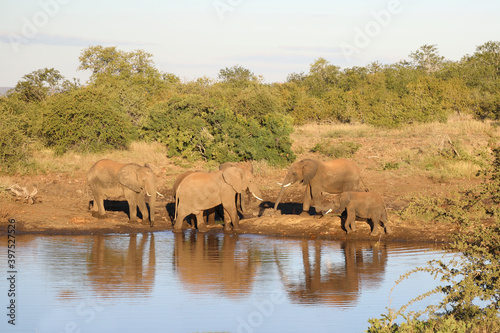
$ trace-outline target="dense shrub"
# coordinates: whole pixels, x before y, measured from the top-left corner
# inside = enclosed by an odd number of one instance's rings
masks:
[[[281,164],[294,159],[289,136],[292,130],[291,119],[283,116],[268,114],[261,118],[251,117],[235,114],[232,110],[218,102],[208,100],[198,95],[173,96],[169,101],[154,105],[149,111],[149,115],[143,125],[142,131],[145,137],[166,144],[170,156],[184,156],[190,158],[202,157],[207,160],[215,160],[216,162],[265,159],[274,164]]]
[[[44,142],[48,147],[52,147],[57,154],[61,154],[69,150],[84,152],[96,152],[112,148],[123,149],[137,136],[128,116],[120,110],[118,103],[102,90],[94,87],[87,87],[60,94],[48,102],[44,108],[43,122],[41,134]]]
[[[0,98],[0,119],[2,119],[2,126],[0,126],[0,171],[7,172],[12,172],[20,169],[26,166],[29,162],[29,154],[28,150],[29,146],[29,140],[24,131],[22,125],[24,122],[20,115],[15,114],[11,106],[5,98]]]

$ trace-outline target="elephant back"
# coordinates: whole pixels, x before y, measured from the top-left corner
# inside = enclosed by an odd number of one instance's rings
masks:
[[[324,178],[322,181],[325,187],[325,190],[330,193],[340,193],[348,191],[355,191],[359,189],[360,179],[361,179],[360,175],[361,173],[359,167],[353,161],[346,159],[337,159],[323,163],[323,172]]]

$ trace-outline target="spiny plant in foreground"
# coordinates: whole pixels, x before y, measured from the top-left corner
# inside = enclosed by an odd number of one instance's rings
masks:
[[[435,260],[429,261],[427,267],[418,267],[403,275],[396,282],[396,286],[419,271],[431,274],[435,279],[440,278],[442,284],[430,291],[412,300],[398,310],[391,309],[379,319],[369,319],[370,325],[368,332],[491,332],[500,330],[500,147],[493,149],[494,160],[491,167],[480,172],[485,176],[485,182],[474,188],[461,191],[459,197],[452,202],[448,199],[446,203],[449,209],[445,217],[456,224],[456,232],[453,236],[453,243],[447,248],[447,252],[456,254],[451,261]],[[431,305],[422,311],[405,313],[409,306],[433,294],[443,293],[443,300],[437,305]],[[406,321],[400,324],[394,323],[400,316]],[[426,314],[428,319],[420,319]]]

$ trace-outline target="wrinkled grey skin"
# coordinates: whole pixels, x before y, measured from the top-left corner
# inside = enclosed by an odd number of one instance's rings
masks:
[[[231,222],[235,231],[239,230],[239,222],[237,218],[237,211],[235,199],[236,193],[241,193],[247,189],[256,197],[261,200],[262,195],[260,189],[257,187],[254,176],[248,171],[237,167],[230,167],[226,169],[209,173],[197,172],[187,175],[182,181],[178,187],[176,192],[175,223],[173,232],[182,232],[182,223],[185,217],[191,214],[196,214],[197,226],[199,232],[206,232],[208,229],[203,218],[203,212],[207,210],[222,204],[225,212],[229,215],[230,221],[225,221],[225,231],[231,231]]]
[[[92,208],[92,216],[102,218],[106,217],[104,202],[105,199],[117,199],[123,197],[128,201],[130,216],[130,222],[136,222],[137,214],[137,207],[139,207],[144,221],[150,220],[150,227],[154,226],[155,209],[157,192],[156,177],[154,173],[148,165],[142,166],[134,163],[126,164],[119,163],[108,159],[104,159],[95,163],[90,169],[87,174],[87,179],[94,198],[94,204]],[[146,203],[146,196],[150,211],[149,215]]]
[[[335,194],[353,190],[358,190],[359,183],[361,179],[359,169],[355,163],[346,159],[338,159],[325,162],[313,159],[305,159],[292,164],[282,184],[280,192],[274,206],[275,212],[287,187],[297,182],[306,185],[303,203],[303,211],[301,215],[307,215],[312,203],[321,201],[321,193],[324,192]]]
[[[347,218],[345,222],[345,228],[348,234],[353,231],[355,231],[355,222],[356,218],[371,220],[373,225],[370,235],[375,236],[378,234],[378,228],[380,223],[382,225],[386,234],[388,233],[387,224],[388,220],[385,203],[382,198],[378,194],[370,192],[358,192],[348,191],[336,196],[338,197],[331,202],[322,201],[320,208],[326,214],[330,212],[339,213],[347,212]]]

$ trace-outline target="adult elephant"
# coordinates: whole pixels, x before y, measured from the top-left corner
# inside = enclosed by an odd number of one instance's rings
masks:
[[[104,200],[108,198],[118,198],[123,197],[128,201],[130,222],[136,222],[138,206],[144,221],[149,219],[151,228],[154,226],[154,220],[157,188],[155,175],[148,164],[142,166],[134,163],[124,164],[107,159],[103,159],[95,163],[89,170],[87,175],[88,183],[94,197],[94,204],[92,210],[92,215],[96,217],[102,218],[106,217],[104,205]],[[150,211],[149,215],[145,197],[148,196],[148,202]]]
[[[324,192],[335,194],[341,193],[346,191],[357,190],[361,179],[360,174],[360,170],[354,162],[346,159],[338,159],[330,161],[321,161],[314,159],[305,159],[292,164],[282,184],[281,189],[275,204],[274,209],[276,211],[279,203],[287,187],[297,182],[306,185],[303,203],[303,210],[302,215],[308,214],[311,204],[316,200],[321,200],[321,194]]]
[[[189,174],[182,181],[177,189],[176,193],[175,222],[173,232],[180,232],[182,229],[182,222],[187,215],[196,214],[197,226],[199,231],[204,232],[209,231],[203,218],[203,212],[207,210],[222,204],[225,212],[228,214],[231,221],[225,221],[225,231],[231,230],[231,222],[235,231],[239,230],[239,223],[237,217],[237,211],[235,199],[236,193],[241,193],[247,189],[256,197],[261,200],[262,196],[260,190],[256,185],[254,176],[247,170],[236,167],[229,167],[229,168],[210,173],[206,173],[198,172]]]
[[[177,195],[177,190],[182,181],[189,175],[193,173],[200,172],[206,173],[206,171],[200,170],[196,170],[192,171],[187,171],[177,176],[177,177],[173,185],[172,189],[174,200],[175,203]],[[208,215],[208,224],[211,225],[215,225],[215,208],[212,208],[205,213]],[[194,223],[189,216],[186,217],[187,223],[183,226],[187,226],[189,224],[193,229],[194,227]]]

